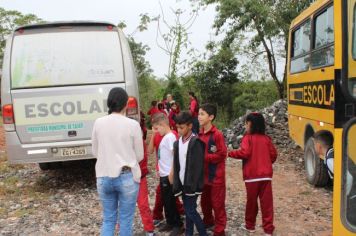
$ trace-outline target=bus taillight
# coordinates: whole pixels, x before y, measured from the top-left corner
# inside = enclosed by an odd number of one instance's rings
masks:
[[[12,104],[8,104],[4,105],[2,109],[3,119],[3,123],[6,124],[14,124],[14,117],[13,108]]]
[[[127,109],[126,113],[128,117],[138,120],[139,120],[139,114],[138,110],[139,111],[137,99],[134,97],[129,97],[128,102]]]

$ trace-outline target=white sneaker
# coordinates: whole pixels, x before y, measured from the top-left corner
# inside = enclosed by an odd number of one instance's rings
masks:
[[[247,229],[245,225],[246,224],[242,224],[240,227],[240,229],[241,229],[250,233],[255,233],[256,232],[255,229],[251,230],[252,229]]]

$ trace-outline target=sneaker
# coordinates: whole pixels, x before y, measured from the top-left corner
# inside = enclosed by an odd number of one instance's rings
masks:
[[[185,231],[183,227],[173,227],[173,229],[169,236],[178,236],[184,233],[184,231]]]
[[[162,223],[163,223],[164,220],[163,219],[159,220],[161,219],[155,219],[153,222],[155,227],[157,227]]]
[[[242,224],[240,227],[240,229],[241,229],[250,233],[254,233],[255,231],[255,229],[247,229],[245,225],[246,224]]]
[[[173,228],[173,226],[167,224],[165,225],[161,228],[160,227],[159,232],[167,232],[172,230]]]
[[[210,231],[213,232],[214,228],[214,224],[210,225],[205,225],[206,231]]]

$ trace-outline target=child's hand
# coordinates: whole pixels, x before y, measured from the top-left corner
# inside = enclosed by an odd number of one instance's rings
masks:
[[[231,151],[235,149],[233,147],[232,144],[229,144],[228,147],[228,151]]]

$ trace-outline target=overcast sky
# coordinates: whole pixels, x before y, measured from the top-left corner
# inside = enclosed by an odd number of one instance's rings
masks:
[[[17,10],[24,14],[34,14],[46,21],[81,20],[89,20],[106,21],[116,24],[124,20],[127,25],[125,34],[132,33],[139,23],[139,15],[142,13],[148,13],[151,17],[160,14],[159,0],[128,0],[124,1],[120,0],[50,0],[0,0],[0,6],[8,10]],[[148,31],[136,33],[134,36],[136,40],[148,45],[151,49],[148,53],[146,58],[150,63],[156,76],[162,77],[167,73],[168,67],[168,57],[162,50],[158,48],[155,41],[156,37],[156,24],[151,24]],[[214,7],[211,6],[200,12],[198,17],[190,31],[190,40],[194,48],[202,52],[208,40],[214,38],[214,31],[211,27],[213,23],[215,15]],[[167,14],[165,16],[169,22],[173,22],[175,16],[170,12],[170,7],[175,9],[180,8],[189,12],[191,8],[189,0],[161,0],[164,10]],[[181,18],[188,18],[186,15]]]

